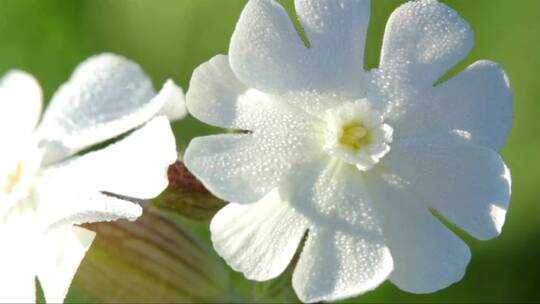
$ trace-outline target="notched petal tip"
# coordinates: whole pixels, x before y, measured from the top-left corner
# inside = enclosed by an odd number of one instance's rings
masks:
[[[231,68],[241,82],[252,88],[267,92],[284,92],[294,87],[304,87],[309,84],[309,75],[316,77],[321,75],[313,73],[313,67],[309,64],[312,60],[308,50],[298,34],[286,10],[277,2],[273,0],[254,0],[248,2],[243,10],[232,35],[229,50]]]
[[[350,237],[351,243],[347,245],[358,245],[351,247],[335,248],[323,246],[318,248],[318,252],[310,252],[309,237],[308,242],[302,253],[298,264],[293,275],[293,287],[297,295],[302,302],[309,303],[337,301],[361,295],[374,289],[387,280],[394,268],[394,262],[389,248],[370,244],[359,238],[353,241],[354,237]],[[333,251],[339,254],[332,259],[321,259],[321,255],[329,258],[328,254]],[[320,240],[321,244],[330,244],[334,239]]]
[[[212,220],[210,227],[212,242],[217,253],[223,257],[229,266],[236,271],[242,272],[247,279],[258,281],[265,281],[275,278],[285,271],[293,258],[304,236],[308,223],[302,216],[298,214],[285,202],[280,199],[277,191],[273,191],[260,201],[250,205],[229,204],[220,210]]]
[[[384,36],[380,64],[381,69],[389,70],[407,79],[411,79],[421,86],[432,85],[446,72],[466,56],[472,48],[474,43],[474,34],[467,21],[462,18],[457,12],[448,6],[436,0],[409,1],[395,10],[388,20]]]
[[[208,124],[225,128],[237,128],[235,122],[240,114],[237,108],[240,98],[248,89],[245,85],[241,83],[233,72],[227,55],[216,55],[208,61],[200,65],[194,70],[186,96],[186,103],[187,109],[191,115]]]
[[[413,285],[401,282],[391,277],[390,280],[400,289],[406,292],[414,294],[427,294],[434,293],[447,288],[461,281],[464,277],[467,271],[467,268],[471,260],[472,255],[470,250],[468,246],[464,246],[465,252],[462,257],[462,265],[453,265],[452,269],[447,270],[445,275],[452,274],[450,279],[446,278],[446,279],[433,278],[428,284],[418,285]]]

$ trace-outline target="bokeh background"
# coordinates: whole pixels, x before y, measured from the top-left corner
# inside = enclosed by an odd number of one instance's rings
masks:
[[[112,52],[121,54],[139,63],[152,78],[157,89],[168,78],[172,78],[187,90],[193,69],[218,53],[227,53],[229,40],[245,0],[118,0],[114,1],[96,0],[61,1],[53,0],[1,0],[0,5],[0,70],[2,74],[13,68],[23,69],[34,74],[43,86],[46,99],[67,79],[76,65],[91,55],[103,52]],[[471,25],[476,34],[475,49],[449,75],[453,74],[479,59],[490,59],[502,64],[510,78],[514,93],[514,129],[502,153],[512,171],[513,183],[512,201],[503,233],[499,238],[484,243],[460,233],[471,247],[473,256],[464,279],[448,288],[434,294],[418,295],[404,293],[390,283],[348,302],[534,302],[540,300],[540,0],[446,0],[445,2],[458,11]],[[175,216],[171,220],[182,237],[168,239],[165,226],[163,246],[176,245],[169,250],[192,250],[189,244],[195,242],[199,251],[179,257],[172,251],[172,266],[163,266],[165,270],[176,267],[176,275],[163,276],[139,269],[146,259],[163,260],[158,252],[149,258],[143,255],[130,259],[130,264],[101,275],[95,271],[98,258],[106,255],[111,267],[126,260],[122,256],[122,249],[100,243],[92,248],[68,296],[67,302],[133,301],[138,296],[128,290],[135,285],[147,295],[146,301],[209,301],[205,296],[212,293],[215,299],[226,301],[296,301],[287,281],[290,272],[274,282],[261,284],[247,281],[227,268],[224,262],[212,253],[207,231],[207,221],[188,219],[184,216]],[[390,12],[405,1],[375,0],[372,6],[372,16],[366,55],[366,68],[376,67],[385,24]],[[173,124],[180,149],[184,149],[192,137],[217,131],[190,118]],[[93,281],[107,285],[109,294],[98,294],[99,287],[88,287]],[[199,272],[208,280],[195,281],[189,278]],[[294,17],[291,0],[283,0],[284,4]],[[134,246],[139,248],[153,242],[151,237]],[[164,288],[176,289],[178,293],[166,295]],[[212,285],[212,292],[207,292],[205,284]],[[191,272],[183,271],[184,263]],[[148,279],[135,273],[148,274]],[[197,295],[196,289],[204,290]],[[146,289],[145,284],[153,285]]]

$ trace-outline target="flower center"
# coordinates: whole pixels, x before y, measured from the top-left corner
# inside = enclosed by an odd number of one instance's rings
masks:
[[[393,129],[388,125],[384,123],[383,118],[378,112],[372,109],[368,99],[361,99],[353,102],[347,102],[336,108],[327,111],[326,116],[325,142],[323,148],[329,155],[346,163],[354,165],[361,171],[367,171],[380,161],[380,159],[390,151],[390,144],[392,140]]]
[[[351,122],[343,127],[343,135],[339,138],[339,142],[343,145],[348,147],[354,150],[358,150],[365,146],[369,145],[370,139],[370,133],[368,129],[358,122]]]
[[[11,147],[10,151],[5,150],[2,156],[5,161],[0,164],[0,213],[5,208],[19,200],[25,198],[32,187],[34,181],[39,172],[42,160],[43,151],[30,144],[21,144]]]
[[[3,192],[8,193],[12,192],[13,189],[16,184],[20,181],[24,168],[24,162],[20,161],[19,161],[16,166],[14,171],[9,174],[5,179],[3,183],[2,190]]]

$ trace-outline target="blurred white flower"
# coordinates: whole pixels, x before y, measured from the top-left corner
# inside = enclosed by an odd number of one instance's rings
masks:
[[[184,96],[171,82],[157,95],[151,82],[138,65],[122,57],[110,54],[103,54],[88,59],[77,68],[69,81],[57,91],[37,128],[42,106],[41,88],[33,77],[21,71],[11,71],[0,81],[0,137],[3,143],[0,152],[0,239],[2,246],[0,254],[0,302],[35,302],[35,277],[39,279],[47,302],[63,302],[77,268],[94,238],[95,233],[75,225],[84,223],[122,219],[134,220],[142,213],[141,207],[120,197],[147,199],[157,196],[168,184],[166,173],[168,165],[176,160],[175,140],[168,121],[164,116],[152,118],[165,107],[174,108],[170,103],[178,103]],[[95,152],[82,153],[86,149],[145,124],[121,140]]]
[[[214,247],[231,267],[253,280],[268,280],[282,273],[302,243],[292,285],[300,299],[307,302],[328,301],[354,296],[372,289],[388,279],[403,290],[415,293],[428,293],[444,288],[461,279],[470,259],[470,251],[466,244],[431,214],[431,209],[477,238],[490,239],[501,232],[510,198],[510,174],[498,152],[510,132],[512,95],[506,75],[496,63],[481,60],[442,84],[435,85],[439,78],[466,55],[473,45],[473,34],[469,26],[454,10],[434,0],[408,2],[393,12],[387,24],[379,67],[370,71],[363,70],[364,48],[370,13],[370,0],[295,0],[296,13],[309,42],[309,48],[303,43],[287,13],[276,1],[252,0],[245,7],[232,37],[228,56],[217,56],[195,70],[186,99],[188,109],[195,117],[212,125],[250,131],[237,134],[217,135],[194,139],[188,148],[185,157],[186,165],[215,195],[232,202],[215,216],[211,224]]]

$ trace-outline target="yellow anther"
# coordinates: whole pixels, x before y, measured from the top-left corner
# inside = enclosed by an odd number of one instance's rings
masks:
[[[23,162],[19,162],[16,167],[14,172],[9,175],[3,185],[2,190],[6,193],[8,193],[12,191],[14,187],[20,180],[22,174],[23,168],[24,167]]]
[[[364,146],[368,145],[370,141],[370,134],[369,130],[365,128],[362,124],[357,122],[353,122],[348,124],[343,127],[343,131],[342,135],[339,140],[340,143],[354,150],[358,150]]]

